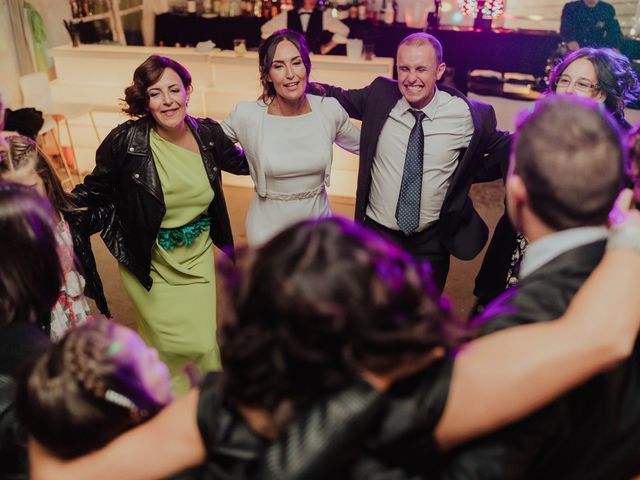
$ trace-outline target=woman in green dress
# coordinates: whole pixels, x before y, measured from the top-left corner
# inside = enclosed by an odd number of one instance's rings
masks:
[[[194,364],[203,372],[219,368],[215,330],[216,308],[215,274],[212,244],[222,248],[233,244],[231,228],[221,185],[221,169],[237,174],[249,174],[248,166],[242,151],[227,138],[218,124],[210,119],[197,119],[188,115],[186,110],[192,89],[190,74],[182,65],[168,58],[153,55],[136,69],[132,85],[125,90],[126,113],[133,119],[115,128],[97,149],[95,170],[73,191],[73,203],[103,227],[101,235],[106,245],[118,261],[123,284],[135,307],[138,330],[145,341],[158,350],[160,357],[170,368],[174,393],[180,394],[190,386],[183,369],[186,364]],[[79,238],[81,259],[85,269],[96,269],[88,238]]]

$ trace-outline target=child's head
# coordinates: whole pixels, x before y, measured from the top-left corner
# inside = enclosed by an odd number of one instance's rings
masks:
[[[139,336],[131,330],[103,317],[97,317],[70,331],[26,370],[18,386],[17,401],[19,417],[31,435],[52,452],[62,458],[73,458],[101,447],[120,434],[156,413],[171,401],[168,369],[159,359],[156,351],[146,346]]]
[[[6,146],[0,149],[0,180],[16,183],[34,188],[39,194],[48,197],[54,207],[59,211],[64,211],[70,209],[65,193],[59,180],[45,154],[38,146],[34,140],[24,136],[11,136],[5,139]]]

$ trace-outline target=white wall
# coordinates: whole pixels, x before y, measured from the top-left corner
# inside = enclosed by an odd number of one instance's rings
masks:
[[[0,0],[0,90],[4,95],[4,101],[6,106],[14,109],[22,106],[22,99],[18,82],[19,74],[7,4],[7,0]],[[43,18],[47,32],[48,39],[50,47],[69,44],[70,40],[63,23],[63,19],[71,18],[68,0],[28,0]]]
[[[44,20],[50,47],[71,43],[70,38],[64,26],[63,21],[71,18],[71,12],[68,0],[27,0],[40,14]]]

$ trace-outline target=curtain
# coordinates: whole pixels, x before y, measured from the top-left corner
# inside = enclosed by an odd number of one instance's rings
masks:
[[[53,64],[52,60],[49,56],[48,51],[48,42],[46,30],[43,18],[37,10],[29,3],[24,2],[25,12],[29,27],[29,32],[31,35],[31,44],[37,70],[45,73],[49,76],[49,71]]]
[[[32,73],[36,70],[31,47],[31,35],[26,26],[27,22],[25,13],[23,0],[7,0],[9,16],[12,28],[13,41],[18,65],[19,74],[20,76]]]

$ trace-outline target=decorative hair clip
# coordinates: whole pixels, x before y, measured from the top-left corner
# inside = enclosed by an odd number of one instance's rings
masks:
[[[108,348],[107,353],[109,357],[112,357],[118,353],[121,349],[121,344],[119,341],[115,341],[110,344]]]
[[[146,410],[142,410],[135,405],[129,398],[122,394],[111,389],[107,389],[104,395],[104,399],[108,402],[122,407],[127,409],[133,413],[143,418],[147,417],[148,413]]]

